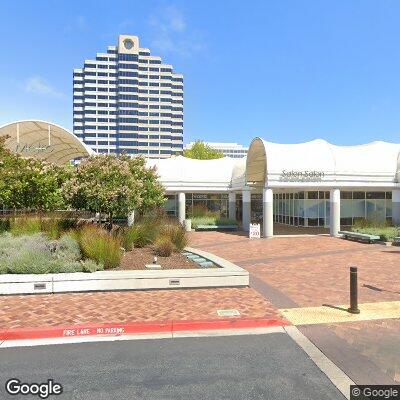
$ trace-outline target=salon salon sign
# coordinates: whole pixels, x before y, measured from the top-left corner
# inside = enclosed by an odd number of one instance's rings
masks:
[[[321,171],[309,170],[299,171],[293,170],[287,171],[289,170],[282,170],[282,172],[280,176],[280,181],[291,182],[293,181],[298,182],[298,181],[303,182],[311,182],[320,181],[324,178],[325,174],[325,173]]]

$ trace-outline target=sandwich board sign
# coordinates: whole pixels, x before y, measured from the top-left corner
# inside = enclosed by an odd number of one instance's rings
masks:
[[[252,239],[259,239],[260,237],[260,224],[250,224],[249,229],[249,238]]]

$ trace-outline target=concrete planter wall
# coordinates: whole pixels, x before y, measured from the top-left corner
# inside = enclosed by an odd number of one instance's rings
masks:
[[[247,271],[221,258],[209,253],[191,248],[186,248],[186,250],[206,258],[218,265],[219,269],[186,269],[164,270],[136,270],[114,271],[101,271],[90,273],[36,274],[21,275],[13,274],[0,275],[0,295],[44,293],[79,292],[96,291],[123,290],[164,289],[238,286],[249,286],[249,275]]]

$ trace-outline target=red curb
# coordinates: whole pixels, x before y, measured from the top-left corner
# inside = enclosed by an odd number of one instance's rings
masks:
[[[15,340],[26,340],[60,338],[98,336],[120,336],[128,334],[139,334],[166,333],[203,330],[243,329],[275,327],[290,325],[287,320],[279,319],[271,319],[262,318],[258,319],[235,319],[229,320],[167,321],[138,322],[119,324],[114,323],[106,324],[92,324],[67,326],[36,328],[20,328],[4,330],[0,330],[0,341]]]

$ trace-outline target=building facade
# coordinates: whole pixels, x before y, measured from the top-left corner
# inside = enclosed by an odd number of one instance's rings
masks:
[[[280,144],[268,142],[256,137],[250,145],[247,157],[240,159],[223,158],[214,160],[195,160],[179,157],[167,160],[149,160],[149,165],[156,167],[168,197],[167,208],[168,213],[177,216],[180,221],[190,217],[196,204],[209,210],[238,220],[244,230],[249,230],[249,223],[261,223],[263,237],[273,237],[275,225],[282,224],[297,227],[319,227],[337,237],[339,230],[354,225],[359,219],[400,225],[400,144],[375,142],[357,146],[335,146],[323,140],[318,140],[297,144]]]
[[[248,147],[235,143],[231,143],[209,142],[205,142],[205,144],[222,153],[227,157],[236,158],[242,158],[246,156],[248,151]],[[195,142],[191,142],[187,144],[186,144],[184,148],[187,149],[191,149]]]
[[[95,60],[85,60],[83,68],[73,70],[73,110],[74,134],[97,153],[126,153],[132,156],[141,155],[150,158],[163,158],[182,153],[183,149],[183,75],[174,73],[172,65],[163,64],[160,57],[151,55],[149,49],[140,48],[138,36],[119,35],[117,46],[109,46],[106,52],[97,54]]]

